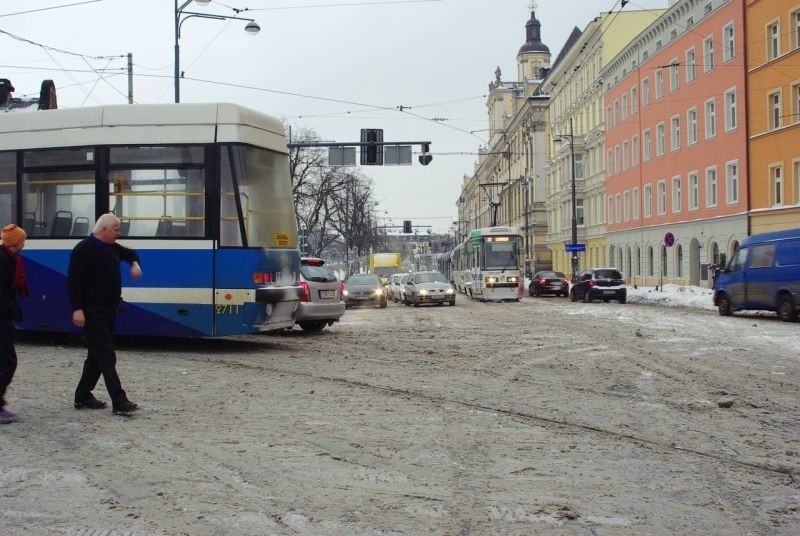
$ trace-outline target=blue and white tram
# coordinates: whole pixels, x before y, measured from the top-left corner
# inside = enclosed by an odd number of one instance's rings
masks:
[[[511,227],[491,227],[472,230],[469,237],[451,252],[451,264],[457,290],[475,299],[486,301],[495,301],[518,300],[523,296],[524,280],[522,273],[524,236],[519,228]]]
[[[116,330],[120,334],[189,337],[208,337],[254,333],[292,327],[299,298],[297,279],[300,260],[284,127],[278,120],[234,104],[125,105],[3,114],[0,118],[0,211],[4,223],[15,222],[29,233],[24,253],[32,298],[20,300],[25,318],[18,327],[33,331],[75,332],[66,286],[66,274],[71,250],[78,241],[92,232],[95,219],[101,214],[113,211],[121,220],[121,243],[138,251],[145,276],[134,282],[123,268],[123,302],[119,308]]]

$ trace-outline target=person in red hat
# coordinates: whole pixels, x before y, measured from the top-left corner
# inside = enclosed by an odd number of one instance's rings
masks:
[[[15,224],[10,224],[3,227],[0,236],[2,243],[0,247],[0,423],[9,423],[17,420],[17,415],[6,409],[5,393],[11,382],[17,366],[17,356],[15,348],[15,332],[14,321],[22,321],[22,312],[17,301],[17,295],[24,297],[29,296],[25,278],[25,269],[23,260],[19,253],[24,247],[26,232]]]

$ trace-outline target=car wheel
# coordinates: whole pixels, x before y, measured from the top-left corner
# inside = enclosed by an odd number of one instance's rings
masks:
[[[452,300],[449,302],[450,306],[455,306],[455,300]]]
[[[413,303],[413,307],[419,307],[420,303],[418,301],[414,300]]]
[[[577,297],[574,289],[569,293],[569,297],[572,302],[577,302]]]
[[[791,296],[783,293],[778,299],[778,306],[777,311],[780,319],[787,322],[793,322],[797,317],[797,313]]]
[[[626,296],[623,296],[619,298],[618,301],[620,304],[625,304],[626,302]]]
[[[314,332],[318,332],[322,330],[326,325],[326,321],[311,321],[307,322],[302,322],[298,325],[305,331]]]
[[[588,290],[584,293],[583,298],[585,303],[589,303],[592,301],[591,299],[589,290],[587,289]]]
[[[529,297],[533,297],[534,296],[534,292],[532,284],[528,289],[528,293]]]
[[[728,296],[725,294],[720,294],[717,299],[718,305],[718,309],[720,316],[729,316],[732,314],[732,310],[730,302]]]

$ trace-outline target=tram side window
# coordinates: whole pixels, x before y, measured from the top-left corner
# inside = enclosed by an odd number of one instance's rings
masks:
[[[240,145],[223,145],[221,150],[220,181],[220,246],[239,247],[246,243],[250,247],[297,247],[297,232],[291,181],[286,155],[258,148]],[[247,241],[240,232],[243,227]]]
[[[16,153],[5,152],[0,154],[0,213],[8,220],[3,223],[16,222]],[[25,232],[30,232],[27,228]]]
[[[73,148],[71,149],[51,149],[27,151],[23,154],[23,175],[22,179],[23,207],[23,223],[29,236],[42,236],[59,237],[84,236],[88,235],[86,227],[82,222],[95,220],[95,189],[94,152],[93,148]]]
[[[206,178],[204,163],[204,150],[202,146],[172,146],[168,147],[133,146],[129,147],[114,147],[110,148],[109,209],[121,219],[121,233],[125,236],[171,238],[193,237],[200,238],[205,236],[205,212]]]

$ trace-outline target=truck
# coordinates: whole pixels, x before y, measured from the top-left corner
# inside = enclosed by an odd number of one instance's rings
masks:
[[[374,253],[369,255],[369,273],[374,274],[379,276],[383,285],[387,285],[391,275],[402,271],[402,256],[398,253]]]

